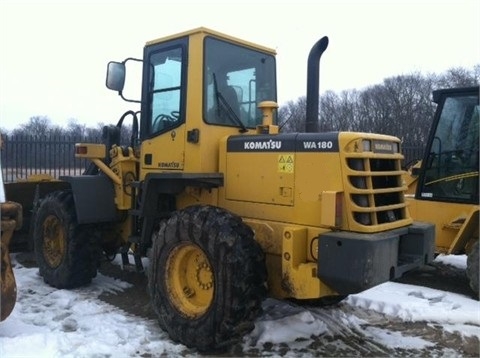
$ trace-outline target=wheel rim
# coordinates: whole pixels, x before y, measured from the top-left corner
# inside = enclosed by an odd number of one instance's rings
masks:
[[[206,255],[198,246],[191,244],[184,244],[173,249],[168,258],[166,267],[165,280],[170,300],[173,305],[180,313],[189,318],[197,318],[206,312],[212,303],[214,295],[214,277],[212,267]]]
[[[57,217],[53,215],[49,215],[44,221],[42,226],[43,230],[43,252],[46,263],[52,268],[58,267],[61,263],[65,254],[66,242],[65,237],[66,237],[64,229],[60,221]]]

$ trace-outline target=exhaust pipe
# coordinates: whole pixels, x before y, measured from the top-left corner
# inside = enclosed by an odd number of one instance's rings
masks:
[[[305,132],[318,132],[319,130],[319,78],[319,64],[321,56],[328,46],[329,41],[327,36],[324,36],[313,46],[308,56],[307,75],[306,112],[306,125]]]

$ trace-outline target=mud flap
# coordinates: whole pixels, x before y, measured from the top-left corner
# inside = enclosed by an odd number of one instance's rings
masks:
[[[108,222],[117,220],[117,215],[115,203],[115,193],[112,181],[106,175],[83,175],[78,177],[70,176],[65,176],[60,178],[70,183],[74,197],[77,220],[79,224],[91,223]]]
[[[357,293],[382,283],[398,278],[406,272],[420,267],[434,260],[435,238],[435,225],[427,223],[416,222],[407,227],[374,234],[364,234],[348,232],[329,232],[320,236],[318,254],[318,277],[327,285],[342,295]]]

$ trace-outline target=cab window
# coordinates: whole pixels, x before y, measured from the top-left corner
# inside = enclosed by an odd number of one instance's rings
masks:
[[[182,47],[177,47],[156,52],[151,55],[149,64],[150,70],[149,93],[151,97],[151,103],[149,121],[149,132],[153,134],[174,128],[180,124],[181,119],[180,115],[181,103],[182,65]]]
[[[433,138],[431,150],[427,159],[425,176],[421,196],[425,198],[441,199],[447,201],[461,200],[462,202],[469,201],[478,203],[478,179],[479,157],[479,125],[480,107],[476,96],[466,96],[462,97],[447,97]]]
[[[275,61],[273,56],[241,46],[207,37],[205,43],[204,92],[203,115],[206,123],[229,126],[239,126],[239,120],[246,127],[254,128],[262,122],[262,114],[257,107],[260,102],[267,100],[276,100]]]

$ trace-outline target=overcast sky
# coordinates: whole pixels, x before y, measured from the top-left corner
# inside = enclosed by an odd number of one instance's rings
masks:
[[[143,46],[146,41],[202,26],[248,40],[277,50],[278,99],[281,104],[305,95],[307,57],[311,47],[320,37],[327,35],[330,40],[329,47],[322,58],[320,91],[331,90],[359,89],[380,82],[387,77],[420,71],[424,73],[440,73],[452,67],[472,68],[480,62],[480,0],[333,1],[280,1],[253,0],[237,1],[128,1],[61,1],[53,2],[0,0],[0,128],[12,129],[35,115],[46,115],[56,124],[65,126],[71,117],[94,128],[99,122],[115,124],[123,112],[136,106],[122,101],[116,94],[105,87],[106,63],[111,60],[121,61],[127,57],[142,57]],[[141,87],[139,82],[135,88],[139,97]]]

